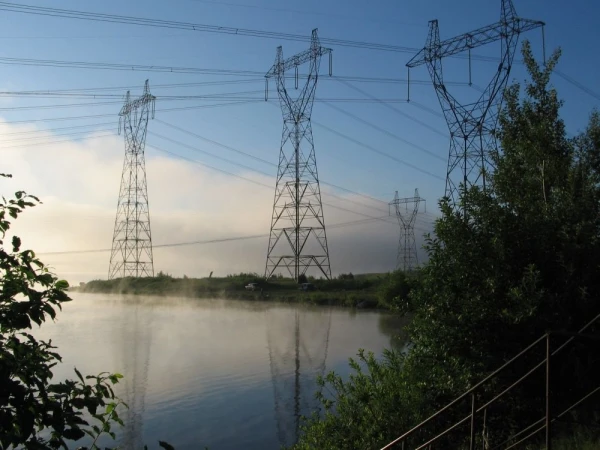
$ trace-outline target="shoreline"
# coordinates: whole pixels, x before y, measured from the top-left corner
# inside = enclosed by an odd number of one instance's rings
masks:
[[[295,294],[287,292],[248,292],[228,292],[216,293],[212,292],[193,294],[177,291],[158,293],[154,292],[123,290],[91,290],[72,287],[68,291],[89,294],[133,295],[140,296],[166,297],[173,296],[200,300],[206,298],[222,300],[230,300],[251,302],[256,301],[269,302],[307,304],[321,306],[335,306],[349,308],[365,309],[386,311],[390,309],[380,305],[374,293],[341,292],[337,293],[325,292],[299,292]]]
[[[245,301],[258,301],[335,306],[350,308],[378,310],[389,310],[384,305],[380,304],[376,290],[378,283],[372,279],[366,280],[314,280],[315,290],[301,291],[293,280],[276,280],[272,282],[259,281],[259,288],[253,291],[244,289],[248,283],[256,282],[255,277],[241,276],[235,277],[195,279],[191,278],[174,278],[167,276],[141,278],[126,278],[111,280],[94,280],[79,286],[69,287],[71,292],[98,294],[146,295],[159,297],[174,296],[199,299],[206,298]]]

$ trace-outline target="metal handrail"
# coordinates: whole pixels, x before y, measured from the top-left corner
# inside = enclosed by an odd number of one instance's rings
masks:
[[[383,450],[389,450],[399,442],[403,442],[412,434],[465,398],[470,394],[474,394],[475,391],[485,383],[496,376],[522,356],[533,348],[542,341],[546,340],[547,344],[546,349],[546,358],[506,389],[484,405],[476,409],[473,407],[472,413],[465,419],[461,420],[431,440],[419,447],[419,449],[433,442],[465,422],[469,417],[474,418],[474,415],[484,410],[491,404],[497,400],[545,364],[547,366],[546,383],[546,424],[531,435],[526,438],[527,439],[542,429],[546,428],[547,436],[547,440],[549,440],[550,424],[548,419],[549,415],[549,397],[548,384],[550,358],[559,352],[600,318],[600,313],[576,333],[565,333],[561,332],[551,333],[546,333],[516,355],[482,380],[454,400],[402,435],[380,449]],[[564,343],[551,353],[549,343],[551,334],[564,335],[566,334],[570,336]]]
[[[383,450],[387,450],[399,442],[405,439],[415,431],[422,427],[437,417],[473,392],[486,382],[501,372],[512,363],[530,350],[536,345],[543,340],[546,339],[546,335],[543,335],[503,365],[474,386],[441,409],[390,443],[380,449]]]
[[[565,410],[549,421],[553,423],[594,394],[600,391],[600,386],[598,386]],[[516,442],[505,448],[505,450],[512,448],[525,441],[542,430],[547,426],[544,424],[539,428],[522,439]],[[519,435],[538,424],[540,422],[545,420],[547,418],[544,417],[539,420],[525,429],[514,435],[507,440],[502,443],[494,448],[494,450],[501,447],[512,439],[516,438]]]

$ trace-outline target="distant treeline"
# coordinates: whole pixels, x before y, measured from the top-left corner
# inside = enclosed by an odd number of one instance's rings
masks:
[[[296,281],[290,278],[274,277],[267,281],[256,273],[243,273],[221,277],[193,278],[187,277],[179,278],[160,272],[154,277],[129,277],[110,280],[93,280],[74,289],[80,292],[192,297],[193,298],[216,298],[246,300],[266,300],[352,307],[390,309],[399,307],[405,299],[418,278],[417,274],[407,275],[401,272],[382,274],[342,274],[330,280],[309,277],[302,280],[312,284],[311,289],[304,292]],[[256,283],[255,290],[249,290],[245,287],[251,283]]]

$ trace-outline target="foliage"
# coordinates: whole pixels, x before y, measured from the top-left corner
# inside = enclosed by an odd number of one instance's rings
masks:
[[[354,372],[346,382],[338,375],[332,372],[319,380],[320,387],[326,391],[318,394],[324,409],[323,418],[316,414],[301,440],[294,448],[298,450],[318,449],[323,450],[369,449],[374,447],[373,442],[384,442],[393,439],[398,427],[404,427],[409,424],[411,418],[404,406],[410,401],[405,396],[408,391],[404,382],[398,375],[402,370],[403,358],[398,352],[384,350],[383,361],[378,361],[373,353],[359,350],[358,359],[350,359],[350,365]],[[377,426],[380,422],[390,426],[385,427]]]
[[[117,413],[117,407],[121,402],[114,394],[112,387],[122,376],[118,374],[102,374],[84,377],[75,369],[77,379],[53,384],[51,369],[62,359],[50,342],[39,341],[26,331],[32,328],[34,323],[39,326],[49,318],[54,319],[62,304],[70,300],[66,292],[68,285],[67,281],[57,279],[35,255],[32,250],[21,250],[21,241],[16,235],[12,238],[10,250],[4,249],[6,234],[11,224],[9,218],[16,219],[23,210],[40,202],[38,198],[19,191],[12,200],[2,199],[0,206],[0,271],[1,275],[0,288],[0,444],[5,448],[20,446],[29,449],[46,449],[67,448],[67,440],[79,440],[88,434],[94,441],[104,432],[112,435],[111,424],[122,422]]]
[[[92,441],[90,450],[98,449],[96,442],[101,435],[107,434],[115,438],[112,428],[115,424],[124,425],[117,412],[120,405],[127,406],[114,394],[113,387],[123,376],[119,374],[101,373],[95,376],[84,376],[75,368],[76,379],[57,382],[53,380],[52,368],[62,361],[51,341],[38,340],[28,332],[35,325],[41,326],[48,319],[53,320],[63,304],[71,300],[67,294],[68,283],[57,278],[36,256],[32,250],[23,250],[21,240],[16,236],[12,237],[10,246],[6,249],[6,237],[11,225],[11,218],[15,219],[26,209],[41,203],[37,197],[18,191],[14,199],[7,200],[3,197],[0,203],[0,448],[18,448],[35,450],[68,449],[68,441],[79,441],[87,435]],[[161,448],[172,449],[167,443],[160,443]]]
[[[300,274],[298,277],[298,284],[307,283],[308,281],[308,279],[306,275],[304,274]]]
[[[405,314],[412,311],[412,307],[410,299],[410,292],[419,285],[420,277],[420,272],[406,273],[400,270],[398,270],[387,275],[378,286],[377,291],[378,300],[380,304],[385,306],[395,312]]]
[[[585,132],[574,138],[568,138],[560,114],[561,103],[555,90],[549,86],[551,73],[558,61],[560,52],[555,52],[543,69],[533,59],[529,43],[523,45],[523,57],[531,78],[522,93],[519,83],[507,88],[498,137],[504,151],[494,156],[497,171],[491,175],[486,191],[474,186],[462,192],[459,205],[453,209],[445,198],[440,203],[442,215],[435,225],[435,235],[427,238],[428,263],[422,268],[418,285],[408,296],[414,316],[408,330],[412,348],[404,359],[396,352],[388,352],[381,363],[361,357],[368,373],[364,373],[352,362],[355,373],[346,383],[331,373],[323,382],[324,388],[333,390],[330,398],[322,402],[330,411],[322,421],[316,416],[305,428],[297,449],[377,448],[459,395],[548,330],[575,331],[600,312],[600,120],[594,111]],[[598,361],[568,351],[553,372],[553,391],[556,396],[555,408],[560,411],[567,399],[572,403],[597,384]],[[543,403],[543,392],[539,389],[541,378],[532,378],[503,399],[488,417],[488,425],[498,438],[526,418],[536,417]],[[529,360],[525,357],[509,372],[523,374]],[[589,402],[579,407],[590,412],[597,407]],[[500,378],[496,383],[510,383]]]
[[[353,280],[354,278],[354,276],[351,272],[347,274],[340,274],[338,277],[338,279],[343,280]]]

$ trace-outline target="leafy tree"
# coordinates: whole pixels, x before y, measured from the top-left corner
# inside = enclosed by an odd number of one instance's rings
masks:
[[[22,250],[21,240],[13,235],[9,249],[4,248],[6,235],[11,225],[10,218],[15,219],[27,208],[39,203],[38,199],[19,190],[13,199],[0,201],[0,430],[0,447],[5,448],[48,449],[67,448],[67,440],[79,440],[87,434],[93,439],[92,448],[96,448],[95,442],[102,433],[108,433],[114,436],[110,426],[121,422],[116,409],[122,403],[115,395],[112,388],[122,376],[118,374],[103,373],[96,376],[84,376],[75,368],[76,379],[53,384],[52,369],[62,359],[50,342],[38,341],[28,332],[34,324],[39,326],[49,318],[54,319],[62,304],[71,300],[66,293],[68,283],[55,277],[31,250]]]
[[[505,106],[500,118],[499,138],[503,151],[494,157],[497,168],[486,191],[474,186],[462,193],[458,207],[453,209],[444,198],[440,203],[442,215],[435,225],[434,237],[428,237],[425,245],[430,260],[422,269],[420,285],[408,296],[415,314],[408,330],[412,348],[405,358],[392,351],[386,353],[381,362],[359,353],[359,361],[350,363],[356,372],[346,383],[332,373],[321,381],[325,392],[331,391],[323,404],[326,410],[324,419],[314,418],[306,427],[297,449],[374,448],[384,444],[460,394],[548,330],[576,330],[600,312],[600,117],[594,112],[585,131],[575,138],[568,138],[559,112],[562,103],[548,82],[561,53],[556,51],[542,69],[536,62],[526,41],[522,52],[530,77],[522,92],[519,84],[511,85],[505,93]],[[539,379],[525,384],[511,396],[505,396],[489,426],[497,431],[507,431],[523,417],[539,416]],[[569,354],[553,373],[553,390],[566,392],[574,385],[590,388],[597,382],[598,362]],[[577,382],[567,381],[574,371]]]

